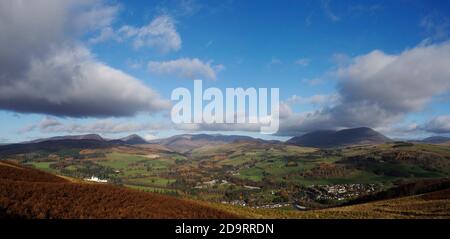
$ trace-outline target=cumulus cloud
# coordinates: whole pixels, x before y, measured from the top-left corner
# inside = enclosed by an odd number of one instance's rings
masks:
[[[319,129],[334,129],[363,126],[376,127],[383,127],[397,122],[409,113],[420,111],[435,97],[448,92],[450,88],[450,42],[441,44],[421,45],[407,50],[397,55],[390,55],[377,50],[365,55],[353,58],[349,65],[339,67],[336,74],[339,79],[337,96],[339,100],[334,106],[326,106],[316,111],[300,114],[295,114],[280,123],[280,134],[288,134],[293,135]],[[428,129],[435,128],[436,132],[446,127],[436,127],[445,121],[441,120],[428,123]]]
[[[70,9],[68,10],[75,11],[73,15],[72,24],[75,26],[76,30],[81,32],[88,31],[96,31],[104,29],[109,28],[115,20],[120,9],[120,5],[106,5],[103,1],[99,0],[82,0],[77,2],[78,5],[83,4],[80,8],[74,10]]]
[[[120,28],[118,31],[119,36],[132,39],[134,48],[138,48],[145,47],[151,47],[160,50],[163,54],[172,51],[178,51],[181,47],[182,41],[180,36],[176,29],[175,25],[175,21],[170,16],[166,15],[162,15],[157,17],[153,20],[147,25],[142,27],[136,27],[127,25]]]
[[[371,105],[375,105],[393,115],[401,114],[422,109],[434,96],[444,93],[449,90],[450,84],[450,43],[446,43],[424,46],[420,46],[405,51],[399,55],[388,55],[380,51],[374,51],[366,55],[356,58],[353,64],[348,67],[339,69],[338,76],[342,80],[340,84],[340,93],[344,99],[344,103],[354,103],[359,102]]]
[[[278,135],[292,136],[319,129],[337,129],[366,126],[378,129],[392,129],[393,125],[400,123],[408,113],[420,112],[436,97],[450,92],[450,42],[438,44],[424,45],[422,44],[395,55],[389,54],[376,50],[367,54],[348,59],[346,64],[337,63],[337,69],[334,73],[337,79],[337,92],[329,95],[314,95],[310,97],[293,96],[280,104],[280,127]],[[257,124],[193,124],[177,126],[181,129],[188,130],[219,131],[258,131],[261,125]],[[411,132],[417,130],[438,133],[448,132],[449,120],[447,116],[441,116],[421,125],[409,126],[401,130]],[[319,106],[318,110],[308,112],[296,113],[290,107],[294,104],[311,104]]]
[[[181,59],[160,62],[156,61],[150,61],[148,64],[148,69],[152,72],[157,74],[174,75],[178,77],[184,78],[195,79],[199,78],[216,80],[218,72],[224,70],[224,66],[220,64],[216,65],[212,65],[211,62],[204,62],[197,58],[179,58]]]
[[[270,116],[263,118],[256,118],[256,116],[250,116],[243,112],[235,113],[235,119],[239,114],[243,117],[248,117],[254,119],[256,123],[248,123],[250,120],[245,123],[203,123],[181,124],[176,124],[175,128],[179,130],[192,131],[238,131],[257,132],[261,132],[261,127],[267,127],[270,120]],[[281,123],[286,119],[291,118],[294,114],[292,110],[286,102],[280,102],[279,109],[279,116]]]
[[[164,54],[171,52],[177,51],[181,49],[182,41],[180,36],[176,28],[175,21],[170,15],[161,15],[154,18],[148,25],[142,26],[138,26],[124,25],[115,29],[109,24],[100,24],[105,26],[97,29],[98,33],[89,39],[89,43],[95,44],[111,40],[118,42],[130,41],[135,49],[139,49],[145,47],[154,49]]]
[[[0,51],[0,108],[17,112],[28,113],[42,113],[60,116],[85,117],[127,116],[142,112],[152,112],[168,108],[170,104],[159,97],[157,93],[135,78],[119,70],[113,68],[97,60],[85,46],[77,41],[78,37],[82,35],[109,25],[117,8],[109,6],[98,0],[70,1],[45,0],[27,2],[7,0],[0,2]],[[100,20],[96,14],[102,16]]]
[[[140,123],[125,121],[116,121],[111,119],[107,119],[97,120],[93,122],[84,123],[72,122],[64,123],[53,117],[45,117],[39,122],[29,125],[25,127],[18,132],[25,133],[37,130],[42,133],[64,133],[73,134],[73,133],[80,134],[95,133],[104,134],[110,134],[127,133],[143,131],[150,130],[156,130],[167,129],[169,125],[162,123]]]
[[[450,115],[442,115],[444,116],[439,116],[431,119],[423,124],[418,126],[418,128],[425,131],[439,134],[450,133]]]

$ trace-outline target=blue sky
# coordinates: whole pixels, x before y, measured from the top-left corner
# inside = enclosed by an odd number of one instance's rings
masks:
[[[450,1],[391,1],[265,1],[108,1],[96,0],[57,2],[43,0],[40,4],[56,11],[27,5],[10,9],[12,4],[2,3],[0,12],[8,12],[0,26],[12,37],[25,40],[12,43],[8,37],[0,37],[0,53],[5,56],[0,85],[6,92],[0,100],[0,142],[14,142],[65,134],[98,133],[106,137],[115,138],[134,133],[150,138],[205,131],[201,126],[192,131],[181,130],[168,124],[167,108],[162,101],[169,101],[172,90],[178,87],[192,88],[194,78],[203,80],[204,87],[256,87],[279,88],[284,111],[279,134],[268,136],[237,127],[229,132],[218,126],[214,133],[243,134],[268,138],[283,138],[318,129],[336,129],[360,126],[370,126],[392,137],[416,138],[437,134],[449,135],[450,131],[450,73],[445,68],[446,63],[450,69]],[[122,95],[117,102],[108,98],[121,93],[121,85],[133,93]],[[46,17],[20,17],[13,21],[14,14],[25,15],[29,11]],[[23,54],[27,47],[46,49]],[[96,93],[88,94],[91,90],[104,93],[97,102]],[[159,101],[148,106],[139,100]],[[112,104],[108,110],[97,110],[103,105]],[[140,83],[129,87],[130,78]],[[157,95],[139,97],[148,94],[147,88]],[[31,28],[39,29],[44,33],[32,33]],[[24,85],[13,85],[12,81],[20,81]],[[17,92],[10,97],[6,89]],[[18,72],[27,72],[26,76],[19,76]],[[36,94],[30,94],[37,87]]]

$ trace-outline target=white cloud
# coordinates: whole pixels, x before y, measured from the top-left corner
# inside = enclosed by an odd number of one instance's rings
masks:
[[[89,43],[93,44],[97,44],[98,43],[103,42],[110,39],[117,38],[117,36],[113,29],[110,27],[105,27],[107,28],[103,28],[100,32],[99,35],[90,39],[89,38]]]
[[[154,140],[159,138],[159,137],[153,134],[145,134],[143,138],[147,141],[149,141]]]
[[[127,25],[124,25],[117,29],[115,29],[109,24],[100,24],[105,26],[99,29],[99,33],[93,37],[89,39],[89,43],[95,44],[111,40],[118,42],[123,42],[126,40],[130,40],[134,48],[138,49],[146,47],[149,48],[154,49],[164,54],[177,51],[181,49],[182,41],[180,36],[176,29],[175,21],[170,15],[161,15],[156,17],[147,25],[139,27]]]
[[[357,4],[349,7],[349,12],[359,16],[360,15],[369,15],[369,16],[373,15],[379,11],[383,9],[384,8],[380,5],[376,4],[370,5],[361,4]]]
[[[211,65],[211,62],[203,62],[197,58],[180,58],[180,59],[162,62],[152,61],[148,62],[148,69],[152,72],[157,74],[174,75],[178,77],[193,79],[199,78],[217,80],[217,73],[224,70],[224,66],[220,64],[218,65]]]
[[[175,25],[175,21],[170,16],[166,15],[162,15],[157,17],[153,20],[147,25],[142,27],[137,28],[132,26],[127,25],[122,27],[117,31],[119,35],[124,38],[131,38],[133,42],[133,46],[136,48],[149,47],[157,49],[163,53],[167,53],[173,51],[178,51],[181,47],[182,41],[180,36],[176,29]]]
[[[163,123],[139,123],[127,121],[118,121],[111,119],[107,119],[97,120],[93,122],[84,123],[80,123],[73,121],[64,123],[55,118],[51,117],[44,117],[41,121],[34,124],[31,124],[23,128],[18,132],[25,133],[37,130],[42,133],[51,133],[86,134],[90,133],[107,134],[132,133],[142,131],[167,129],[170,125]]]
[[[339,100],[339,95],[335,94],[328,95],[322,94],[316,94],[318,95],[313,95],[309,97],[304,97],[296,95],[291,96],[291,97],[286,100],[286,103],[290,105],[297,104],[310,104],[320,106],[326,106],[324,105],[330,106],[338,102]]]
[[[430,14],[429,14],[422,18],[421,23],[420,21],[420,26],[424,28],[427,34],[429,34],[430,38],[434,40],[439,40],[446,39],[449,37],[450,33],[450,18],[447,16],[437,13],[439,12],[434,12]]]
[[[310,63],[310,59],[306,58],[302,58],[295,61],[295,63],[296,65],[304,67],[308,66]]]
[[[76,10],[75,17],[71,20],[73,25],[80,31],[94,31],[101,30],[105,28],[109,28],[116,19],[117,16],[120,9],[120,5],[107,5],[101,0],[84,0],[80,1],[73,1],[78,3],[76,4],[85,4],[82,8]],[[68,0],[70,2],[73,0]],[[69,11],[72,9],[68,9]]]
[[[345,54],[341,53],[334,53],[331,58],[331,62],[337,65],[342,67],[343,66],[347,65],[352,62],[350,61],[352,60],[351,57]]]
[[[375,105],[393,114],[400,114],[420,110],[435,96],[444,93],[450,89],[450,43],[444,43],[425,46],[419,46],[405,51],[398,55],[388,55],[380,51],[374,51],[366,55],[355,58],[352,65],[338,69],[338,76],[341,80],[340,85],[340,92],[345,102],[361,102]]]
[[[387,129],[401,122],[407,114],[420,111],[436,97],[450,92],[450,42],[439,44],[425,45],[421,44],[411,49],[406,50],[396,55],[390,55],[378,50],[350,59],[347,64],[339,65],[334,75],[338,78],[336,94],[326,95],[316,95],[309,97],[294,96],[280,105],[280,126],[279,135],[297,135],[314,130],[325,129],[337,129],[366,126],[381,129]],[[449,116],[441,116],[417,127],[428,132],[441,133],[449,132]],[[259,125],[194,125],[190,126],[190,130],[214,130],[257,131]],[[301,103],[317,104],[320,108],[312,112],[294,113],[291,108],[290,104]],[[404,130],[414,130],[410,127]]]
[[[412,112],[420,112],[434,97],[450,92],[450,42],[430,45],[420,45],[414,48],[406,50],[398,55],[389,55],[379,51],[374,51],[368,54],[353,58],[350,64],[339,66],[336,74],[339,79],[338,83],[337,102],[333,105],[326,104],[320,109],[313,112],[298,114],[293,114],[285,120],[280,122],[280,134],[294,135],[317,129],[333,129],[364,126],[373,127],[387,127],[402,120],[404,116]],[[447,118],[438,118],[422,127],[429,131],[444,132],[447,126]],[[303,103],[307,99],[300,98]]]
[[[311,86],[314,86],[322,84],[326,81],[325,80],[321,78],[313,78],[311,79],[302,79],[301,82],[303,84],[307,84]]]
[[[280,59],[273,57],[269,63],[268,66],[271,67],[275,65],[279,65],[283,63],[282,62]]]
[[[138,69],[142,68],[143,64],[144,63],[140,60],[127,59],[126,62],[125,62],[128,67],[134,69]]]
[[[340,20],[340,16],[339,18],[332,10],[330,6],[330,1],[328,0],[322,0],[322,6],[325,16],[331,20],[331,21],[336,22]]]
[[[44,130],[50,128],[62,125],[63,124],[54,118],[46,116],[39,124],[39,127]]]

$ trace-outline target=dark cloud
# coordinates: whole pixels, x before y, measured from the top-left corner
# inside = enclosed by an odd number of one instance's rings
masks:
[[[425,123],[417,127],[421,130],[422,130],[433,133],[440,134],[450,133],[450,115],[443,115],[445,116],[440,116],[433,118]]]
[[[153,112],[168,108],[170,103],[161,99],[156,92],[133,77],[119,70],[113,68],[97,60],[86,47],[76,39],[89,31],[97,31],[110,25],[114,18],[118,8],[114,6],[107,5],[99,0],[66,1],[52,0],[28,1],[5,0],[0,2],[0,82],[0,108],[7,110],[24,113],[42,113],[60,116],[85,117],[127,116],[142,112]]]

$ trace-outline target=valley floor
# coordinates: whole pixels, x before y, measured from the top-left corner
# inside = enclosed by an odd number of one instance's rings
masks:
[[[450,218],[450,189],[443,190],[420,195],[379,201],[356,205],[332,208],[320,210],[302,211],[275,209],[258,209],[182,199],[150,193],[141,192],[136,190],[110,185],[72,181],[44,172],[4,161],[0,165],[0,217],[5,218],[179,218],[183,219],[188,218],[335,218],[339,219],[372,218]]]

